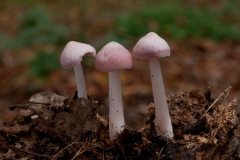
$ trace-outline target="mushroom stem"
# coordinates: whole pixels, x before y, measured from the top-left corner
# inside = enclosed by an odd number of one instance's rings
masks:
[[[171,138],[174,136],[172,126],[166,99],[165,91],[163,82],[161,69],[160,66],[159,59],[155,58],[151,58],[149,61],[150,70],[151,76],[152,85],[153,95],[155,106],[155,125],[157,133],[158,136],[163,135],[168,137]]]
[[[83,72],[81,62],[79,63],[81,64],[74,66],[74,69],[76,80],[77,85],[78,97],[82,97],[86,99],[87,99],[87,94],[85,81]]]
[[[112,139],[116,138],[116,133],[119,133],[123,131],[125,123],[123,111],[122,96],[121,89],[120,76],[120,72],[118,69],[117,71],[109,72],[109,133],[110,139]]]

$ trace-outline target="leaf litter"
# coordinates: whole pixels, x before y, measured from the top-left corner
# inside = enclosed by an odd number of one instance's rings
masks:
[[[217,99],[211,97],[212,88],[209,88],[204,95],[200,94],[199,90],[195,89],[188,92],[183,90],[169,96],[167,99],[174,132],[174,139],[169,139],[166,137],[156,135],[154,123],[155,115],[155,108],[153,103],[149,103],[148,112],[145,118],[143,127],[139,130],[134,130],[127,126],[122,133],[118,134],[116,140],[109,140],[108,129],[108,121],[102,117],[96,111],[102,104],[91,97],[87,99],[65,96],[60,96],[54,93],[48,92],[42,92],[34,94],[26,104],[20,104],[9,107],[12,110],[19,108],[20,110],[11,122],[3,122],[0,126],[0,156],[4,160],[9,160],[13,159],[20,160],[41,159],[45,160],[70,159],[97,159],[101,160],[124,159],[144,159],[153,160],[176,159],[192,160],[219,159],[235,159],[240,158],[239,140],[240,136],[240,130],[238,117],[235,110],[237,103],[236,99],[230,102],[226,102],[230,88],[229,86]]]

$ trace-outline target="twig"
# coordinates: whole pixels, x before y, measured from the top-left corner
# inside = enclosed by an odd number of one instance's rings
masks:
[[[13,105],[8,108],[11,110],[11,111],[17,108],[23,109],[27,109],[29,107],[28,104],[16,104],[18,105]]]
[[[68,142],[64,140],[64,138],[62,138],[58,135],[55,137],[58,138],[59,140],[62,141],[66,146],[69,146],[71,150],[72,149],[75,153],[77,152],[77,149],[74,148],[74,147],[71,146]],[[70,146],[69,146],[70,145]]]
[[[163,146],[159,152],[158,156],[158,160],[160,160],[161,157],[160,156],[164,148]]]
[[[102,149],[102,147],[101,146],[92,144],[93,146],[86,149],[82,151],[81,150],[83,146],[79,149],[79,150],[71,160],[73,160],[78,156],[87,151],[94,148],[98,148],[98,147]]]
[[[227,95],[229,91],[232,87],[233,86],[229,86],[224,92],[220,94],[220,95],[209,107],[200,119],[202,119],[212,107],[213,106],[214,106],[219,99],[225,94],[227,93]]]
[[[227,98],[229,94],[229,90],[228,89],[224,97],[223,98],[223,103],[225,103]]]
[[[46,103],[38,102],[27,102],[30,104],[37,104],[46,105],[50,105],[50,103]]]
[[[8,146],[11,148],[22,152],[35,156],[42,157],[46,158],[51,159],[51,156],[46,155],[42,155],[38,154],[28,151],[21,149],[18,148],[14,146],[10,145]]]
[[[71,160],[74,160],[79,154],[80,156],[80,153],[82,149],[82,148],[84,145],[84,143],[81,147]]]
[[[213,137],[216,136],[218,130],[223,127],[226,127],[228,125],[223,125],[221,126],[220,126],[212,131],[211,134],[211,139],[215,138]]]
[[[158,158],[158,160],[168,158],[166,157],[170,154],[170,150],[167,154],[163,155],[162,156]]]
[[[110,147],[104,150],[108,150],[115,147],[117,145],[114,145]]]
[[[78,142],[74,142],[70,144],[61,150],[56,154],[53,156],[52,160],[53,160],[58,157],[59,154],[66,149],[77,143],[80,143]]]

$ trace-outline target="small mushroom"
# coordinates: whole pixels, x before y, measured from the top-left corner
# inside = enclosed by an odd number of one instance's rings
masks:
[[[76,76],[77,89],[78,93],[78,97],[82,97],[86,99],[87,99],[87,94],[85,82],[83,72],[81,63],[83,55],[84,56],[91,56],[95,57],[96,55],[96,50],[91,46],[87,44],[71,41],[65,46],[60,58],[60,62],[63,68],[69,68],[74,67],[75,76]]]
[[[125,123],[123,111],[122,96],[121,89],[120,74],[120,70],[123,69],[128,69],[132,68],[133,63],[131,54],[128,50],[118,43],[114,42],[110,42],[104,46],[98,53],[95,60],[95,68],[103,72],[109,72],[109,133],[110,139],[112,139],[116,138],[116,134],[122,132],[124,128]]]
[[[133,49],[132,56],[137,59],[149,60],[150,69],[152,85],[154,102],[155,104],[155,125],[157,133],[158,136],[163,135],[171,138],[172,137],[174,136],[170,117],[166,99],[165,91],[162,76],[159,60],[159,58],[170,56],[170,49],[168,45],[165,40],[159,37],[156,33],[152,32],[150,32],[139,40]]]

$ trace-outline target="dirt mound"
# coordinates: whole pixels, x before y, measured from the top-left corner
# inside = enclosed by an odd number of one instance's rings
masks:
[[[154,104],[150,103],[143,127],[138,132],[126,126],[124,131],[113,141],[109,139],[108,132],[108,121],[104,119],[95,112],[101,104],[90,97],[88,100],[81,98],[72,98],[68,96],[61,96],[48,92],[41,92],[33,95],[30,99],[28,103],[24,104],[11,106],[10,109],[20,108],[19,112],[10,123],[4,123],[0,124],[0,157],[5,160],[15,159],[56,159],[132,159],[185,159],[195,159],[199,160],[204,159],[234,159],[240,157],[239,143],[240,129],[238,126],[238,117],[235,112],[236,102],[236,98],[231,102],[226,101],[228,95],[229,87],[215,100],[211,98],[211,88],[202,96],[198,90],[186,91],[179,91],[174,95],[170,96],[167,100],[169,106],[172,123],[174,131],[174,139],[156,136],[154,123],[155,115],[155,111]]]

